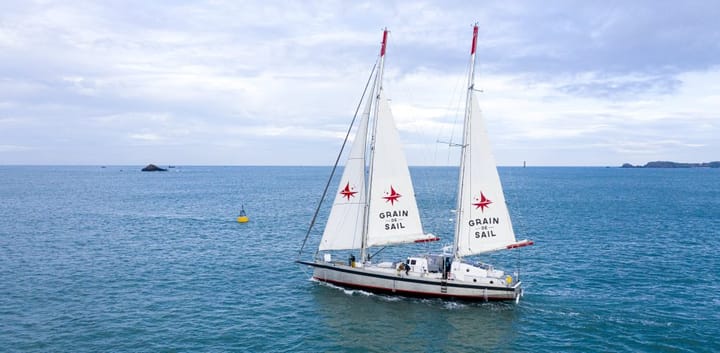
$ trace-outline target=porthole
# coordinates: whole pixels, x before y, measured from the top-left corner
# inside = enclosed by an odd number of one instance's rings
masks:
[[[477,282],[477,279],[473,279],[474,282]]]
[[[490,283],[491,284],[495,283],[491,280]]]

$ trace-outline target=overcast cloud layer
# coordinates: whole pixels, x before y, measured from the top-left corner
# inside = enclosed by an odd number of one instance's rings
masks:
[[[152,1],[0,1],[0,164],[107,164],[326,165],[333,161],[379,49],[382,27],[391,29],[386,66],[385,85],[411,165],[453,164],[446,147],[434,142],[456,140],[473,22],[480,23],[477,85],[498,163],[504,165],[597,165],[642,164],[653,159],[692,162],[720,160],[720,8],[716,1],[610,1],[597,3],[573,1],[340,2],[332,1]]]

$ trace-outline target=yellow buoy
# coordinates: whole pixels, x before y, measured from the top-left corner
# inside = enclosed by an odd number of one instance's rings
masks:
[[[247,216],[245,211],[244,208],[244,204],[237,218],[237,222],[242,223],[246,223],[249,221],[249,217]]]

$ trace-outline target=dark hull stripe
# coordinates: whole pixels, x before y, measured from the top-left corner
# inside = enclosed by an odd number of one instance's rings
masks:
[[[340,272],[352,273],[364,276],[373,277],[397,281],[423,284],[430,285],[440,285],[440,282],[436,281],[431,281],[401,277],[392,276],[374,273],[370,273],[333,266],[303,261],[297,261],[298,263],[316,267],[326,268],[327,269]],[[483,286],[459,284],[449,281],[444,285],[447,287],[494,290],[501,291],[514,292],[516,287],[521,283],[519,282],[514,286],[509,288],[507,287],[501,287]]]
[[[409,297],[422,298],[454,299],[469,301],[510,301],[515,300],[515,298],[486,296],[474,296],[452,295],[440,293],[399,290],[394,291],[391,289],[383,287],[377,287],[361,285],[331,280],[327,280],[316,277],[312,277],[319,281],[328,283],[342,287],[354,289],[363,290],[374,293],[383,294],[400,295]]]

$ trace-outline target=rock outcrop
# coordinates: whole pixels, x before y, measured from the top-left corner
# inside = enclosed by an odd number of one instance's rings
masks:
[[[720,161],[707,162],[701,163],[682,163],[667,161],[655,161],[646,163],[643,167],[639,165],[635,166],[629,163],[625,163],[620,167],[625,168],[720,168]]]
[[[159,171],[167,171],[167,169],[160,168],[153,164],[150,164],[140,170],[144,172]]]

